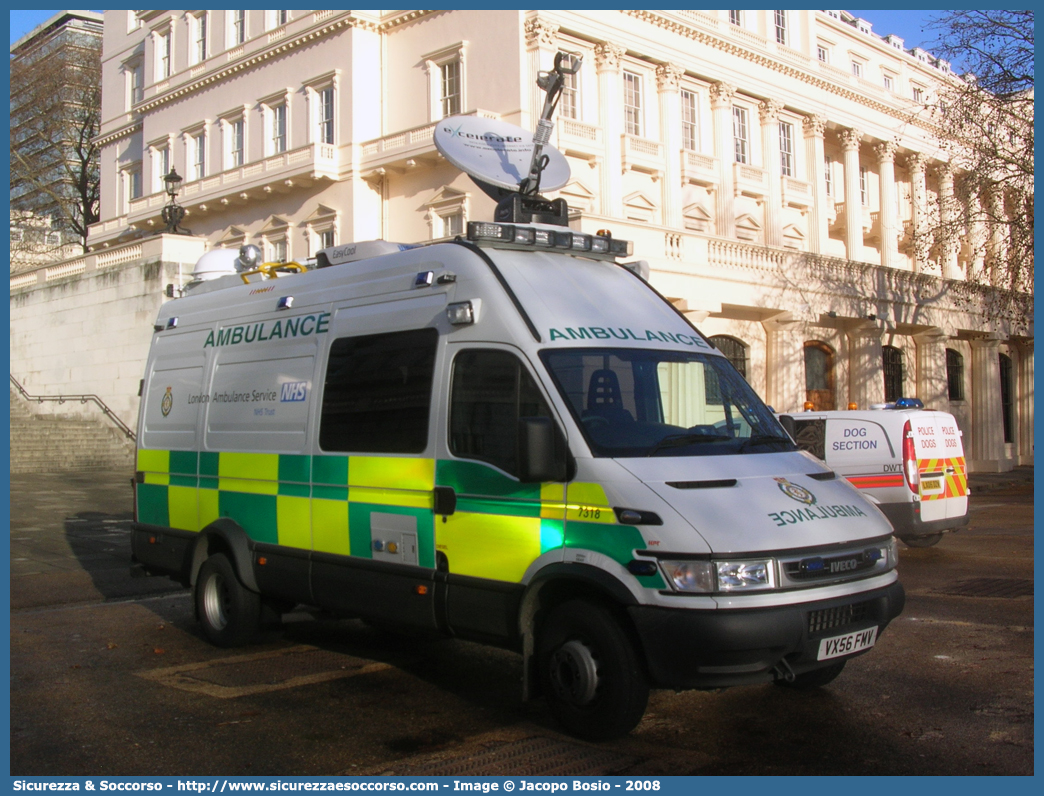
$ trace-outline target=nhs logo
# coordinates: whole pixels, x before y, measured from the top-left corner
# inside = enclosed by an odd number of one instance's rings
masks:
[[[290,382],[282,384],[281,391],[280,402],[300,402],[306,400],[308,382],[303,381],[301,382]]]

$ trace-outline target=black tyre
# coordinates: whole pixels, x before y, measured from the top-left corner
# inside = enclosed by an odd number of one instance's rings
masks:
[[[648,681],[635,647],[615,617],[601,605],[583,600],[573,600],[554,608],[542,629],[537,642],[537,658],[543,693],[555,718],[568,733],[589,740],[607,740],[623,736],[635,727],[643,716],[649,697]]]
[[[255,638],[259,632],[261,621],[261,596],[247,589],[241,584],[231,563],[225,555],[217,554],[207,558],[200,569],[195,586],[195,601],[197,617],[208,640],[217,646],[230,647],[246,644]]]
[[[902,538],[902,541],[908,546],[912,548],[926,548],[936,545],[941,539],[943,535],[942,532],[924,536]]]
[[[842,660],[828,666],[796,675],[794,680],[790,682],[781,679],[774,682],[778,685],[799,690],[810,690],[827,685],[839,676],[846,665],[846,661]]]

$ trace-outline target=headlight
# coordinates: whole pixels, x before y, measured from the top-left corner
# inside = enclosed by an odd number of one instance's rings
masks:
[[[706,561],[664,561],[660,562],[670,584],[676,591],[705,593],[715,591],[716,587],[712,562]]]
[[[732,591],[774,588],[776,584],[774,575],[775,569],[772,559],[766,560],[730,562],[716,562],[717,577],[719,590],[724,591]]]
[[[772,559],[765,560],[725,561],[677,561],[661,560],[661,565],[671,586],[678,591],[699,593],[730,592],[771,589],[776,587],[775,565]]]

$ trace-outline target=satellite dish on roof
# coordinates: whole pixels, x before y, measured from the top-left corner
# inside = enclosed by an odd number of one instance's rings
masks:
[[[462,170],[481,184],[485,183],[509,191],[518,191],[522,183],[528,178],[534,149],[533,133],[515,125],[501,121],[468,116],[446,117],[436,125],[434,133],[435,146],[451,164]],[[543,153],[547,158],[540,175],[540,189],[555,190],[564,186],[570,178],[570,168],[564,156],[552,146],[543,144]]]

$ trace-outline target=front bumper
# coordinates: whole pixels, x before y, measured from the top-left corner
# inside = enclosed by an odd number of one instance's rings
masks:
[[[799,674],[835,663],[838,659],[816,661],[820,640],[876,626],[880,635],[890,621],[901,613],[905,602],[905,591],[898,581],[882,588],[845,597],[779,607],[745,610],[725,609],[705,611],[632,605],[628,609],[642,643],[652,684],[664,688],[711,688],[768,682],[778,679],[786,667]]]

